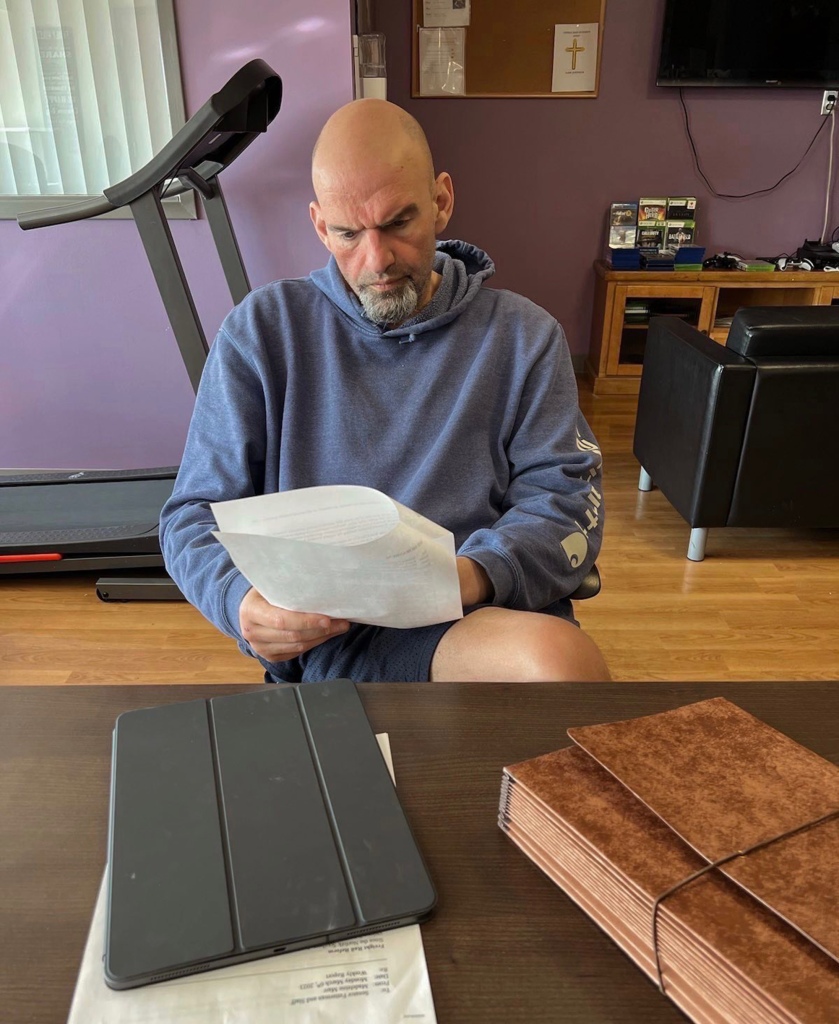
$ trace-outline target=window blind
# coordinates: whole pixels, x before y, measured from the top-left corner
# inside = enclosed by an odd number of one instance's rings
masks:
[[[172,68],[164,66],[164,54],[174,52],[174,39],[164,40],[163,33],[175,29],[170,3],[168,17],[161,19],[161,0],[0,0],[0,196],[92,195],[129,176],[161,149],[184,119],[173,125]],[[173,81],[179,86],[176,68]]]

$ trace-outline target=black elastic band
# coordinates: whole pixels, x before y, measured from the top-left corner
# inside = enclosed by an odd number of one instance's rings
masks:
[[[654,901],[652,913],[652,938],[658,986],[661,992],[665,993],[658,941],[658,912],[661,902],[672,894],[709,871],[715,869],[732,860],[749,854],[783,839],[787,838],[839,816],[839,808],[817,819],[812,820],[780,834],[764,840],[744,850],[737,851],[706,865],[663,892]]]

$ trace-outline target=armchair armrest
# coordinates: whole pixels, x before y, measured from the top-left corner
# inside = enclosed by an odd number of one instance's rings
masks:
[[[585,600],[597,596],[601,589],[601,578],[597,565],[594,563],[575,591],[568,596],[573,601]]]
[[[655,317],[650,322],[643,366],[633,450],[643,468],[692,527],[724,526],[734,487],[740,451],[756,373],[750,361],[711,340],[676,317]]]

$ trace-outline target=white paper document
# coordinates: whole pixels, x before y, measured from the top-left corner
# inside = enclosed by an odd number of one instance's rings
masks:
[[[279,1024],[402,1024],[407,1021],[419,1024],[435,1024],[436,1020],[419,925],[414,925],[306,950],[275,956],[125,991],[114,991],[105,984],[103,964],[107,894],[107,874],[101,885],[67,1024]],[[387,734],[376,736],[392,775],[393,771]]]
[[[446,95],[463,95],[465,91],[465,28],[445,27],[426,28],[419,28],[419,90],[421,96]]]
[[[596,87],[597,53],[599,23],[584,23],[582,24],[563,24],[555,25],[555,30],[552,85],[552,92],[593,92]]]
[[[423,23],[424,27],[441,26],[454,26],[465,27],[470,24],[470,0],[423,0]]]
[[[272,605],[295,611],[314,612],[359,623],[405,628],[455,620],[463,615],[452,533],[374,489],[349,484],[300,489],[211,504],[219,529],[214,536],[224,545],[238,569]]]

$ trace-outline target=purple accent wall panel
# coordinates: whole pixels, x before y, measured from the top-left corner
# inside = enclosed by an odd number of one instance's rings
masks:
[[[823,130],[799,171],[771,193],[747,199],[723,199],[712,196],[695,170],[676,89],[655,87],[655,77],[665,0],[607,0],[599,97],[592,99],[411,99],[411,3],[398,3],[379,3],[376,29],[388,37],[388,98],[408,109],[426,130],[438,170],[450,171],[455,185],[455,214],[446,232],[485,248],[498,264],[493,284],[520,292],[552,312],[565,327],[572,352],[580,358],[588,352],[594,284],[593,260],[604,254],[606,212],[611,201],[637,200],[640,196],[695,195],[699,201],[698,241],[712,252],[726,249],[747,256],[771,256],[793,251],[807,238],[818,238],[822,229],[827,178],[829,125]],[[797,163],[820,124],[821,90],[685,88],[684,92],[703,168],[718,193],[745,193],[769,187]],[[834,180],[832,228],[839,224],[839,193]]]
[[[129,220],[80,223],[23,233],[13,221],[0,221],[0,470],[22,468],[135,468],[179,463],[194,397],[134,224]],[[257,139],[224,176],[225,195],[252,285],[257,286],[281,277],[305,275],[328,258],[308,219],[310,152],[320,126],[333,111],[352,98],[350,0],[246,0],[175,0],[186,110],[188,117],[243,64],[257,56],[267,61],[283,77],[284,105],[264,137]],[[172,222],[172,230],[208,339],[212,339],[231,304],[206,220]]]

